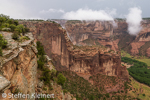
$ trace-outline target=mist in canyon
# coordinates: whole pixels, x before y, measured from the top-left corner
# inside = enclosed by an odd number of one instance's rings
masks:
[[[134,7],[135,8],[130,8],[129,11],[129,13],[126,17],[126,21],[128,24],[128,28],[129,34],[133,35],[137,35],[141,30],[142,29],[141,25],[142,17],[142,10],[140,8]]]
[[[84,8],[82,8],[78,9],[79,10],[63,13],[65,14],[61,17],[64,19],[71,20],[77,20],[96,21],[96,20],[103,21],[112,21],[112,24],[115,29],[117,27],[117,23],[114,20],[114,16],[118,15],[117,14],[117,13],[116,9],[108,10],[93,10],[88,8],[82,9]],[[142,27],[141,28],[142,15],[142,11],[141,9],[137,7],[132,7],[134,8],[130,8],[128,14],[126,15],[124,15],[126,19],[126,21],[128,25],[128,31],[130,35],[136,35],[141,31]]]

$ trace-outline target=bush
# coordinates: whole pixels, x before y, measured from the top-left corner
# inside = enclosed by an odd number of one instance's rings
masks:
[[[110,97],[109,94],[109,93],[105,94],[105,95],[108,99]]]
[[[44,47],[43,46],[40,42],[41,41],[37,41],[36,43],[37,45],[38,55],[45,55]]]
[[[29,32],[29,29],[25,27],[23,26],[25,25],[19,25],[18,21],[13,19],[10,19],[9,16],[8,16],[1,14],[0,15],[0,30],[5,31],[9,31],[19,33],[23,33],[24,36],[24,33]]]
[[[15,26],[19,25],[18,21],[16,20],[14,20],[14,25],[17,25]]]
[[[118,96],[117,100],[121,100],[120,96]]]
[[[25,27],[25,32],[29,32],[30,30],[30,29]]]
[[[8,27],[10,28],[12,32],[14,32],[16,27],[14,24],[12,24]]]
[[[43,90],[46,91],[48,89],[45,87],[43,87]]]
[[[18,40],[19,38],[19,37],[18,33],[14,33],[13,32],[12,37],[14,40]]]
[[[65,88],[63,91],[64,94],[68,92]]]
[[[25,32],[24,27],[23,25],[17,25],[15,31],[18,33],[24,33]]]
[[[0,56],[2,56],[2,49],[0,47]]]
[[[1,33],[0,36],[0,56],[2,56],[2,49],[6,48],[8,43],[7,42],[3,37]]]
[[[20,41],[30,40],[30,38],[26,36],[23,36],[19,38],[19,42]]]
[[[38,68],[42,70],[43,70],[44,62],[43,62],[39,60],[37,61],[38,65]]]
[[[66,78],[63,74],[59,73],[57,77],[58,78],[57,83],[61,85],[63,85],[65,83],[66,79]]]
[[[44,69],[42,74],[42,78],[41,76],[40,80],[43,80],[45,85],[49,85],[50,87],[50,76],[51,78],[50,74],[50,70],[48,69]]]
[[[121,93],[124,93],[123,89],[122,91],[121,89]]]

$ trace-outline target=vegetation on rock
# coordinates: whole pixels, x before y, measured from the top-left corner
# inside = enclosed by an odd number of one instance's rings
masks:
[[[66,79],[66,77],[63,77],[65,76],[61,73],[59,73],[57,77],[58,78],[57,83],[61,85],[63,85],[65,83]]]
[[[29,29],[27,28],[23,25],[19,25],[18,21],[13,19],[9,18],[10,17],[2,14],[0,14],[0,31],[9,31],[14,33],[12,36],[13,39],[18,40],[19,38],[20,33],[24,34],[23,35],[27,32],[29,32]]]
[[[0,56],[2,56],[2,49],[6,48],[7,46],[7,42],[3,37],[1,33],[0,36]]]

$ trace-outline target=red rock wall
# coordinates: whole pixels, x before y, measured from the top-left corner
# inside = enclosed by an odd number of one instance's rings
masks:
[[[34,35],[34,37],[44,45],[44,48],[48,56],[49,55],[52,59],[53,57],[53,60],[57,70],[69,70],[80,73],[84,73],[93,74],[100,73],[111,76],[117,76],[121,77],[125,79],[128,79],[128,72],[125,67],[125,69],[124,72],[122,72],[123,68],[121,65],[121,60],[119,56],[113,55],[109,54],[111,55],[100,54],[102,53],[98,52],[91,56],[88,56],[88,54],[82,55],[80,54],[74,55],[71,53],[75,51],[73,51],[69,50],[73,48],[72,43],[66,38],[68,38],[66,33],[65,30],[64,30],[56,24],[49,22],[19,22],[30,28],[30,29]],[[126,73],[126,75],[124,74],[123,73]]]
[[[125,20],[115,20],[115,22],[117,25],[117,27],[113,27],[114,22],[103,21],[99,21],[81,22],[74,22],[68,21],[65,25],[66,29],[70,36],[74,44],[79,45],[90,45],[87,40],[87,42],[83,42],[85,41],[83,40],[94,39],[89,42],[94,41],[91,43],[93,43],[92,45],[95,45],[95,41],[97,41],[102,45],[108,47],[113,50],[116,51],[117,51],[122,48],[129,53],[133,55],[137,55],[141,54],[140,51],[142,49],[140,49],[146,42],[150,41],[150,20],[143,20],[141,23],[142,29],[138,35],[137,36],[133,36],[129,35],[128,30],[127,31],[128,26]],[[147,48],[150,47],[150,45],[146,48],[147,49],[141,52],[146,52],[150,49]],[[149,56],[149,53],[144,54],[148,56]]]

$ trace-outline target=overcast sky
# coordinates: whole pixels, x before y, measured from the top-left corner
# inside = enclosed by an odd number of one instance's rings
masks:
[[[116,18],[120,18],[120,17],[124,18],[129,12],[129,8],[138,7],[142,12],[142,17],[150,17],[150,0],[0,0],[0,13],[8,15],[13,18],[24,19],[35,19],[39,18],[44,19],[60,19],[65,18],[69,19],[78,17],[83,18],[79,15],[82,13],[86,15],[89,19],[90,16],[87,15],[93,15],[102,16],[103,19],[111,19],[111,17]],[[96,17],[94,16],[94,18],[98,18]]]

